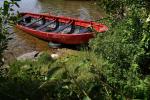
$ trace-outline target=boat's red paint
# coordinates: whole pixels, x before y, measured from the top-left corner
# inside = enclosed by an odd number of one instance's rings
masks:
[[[87,43],[89,40],[90,39],[94,37],[94,33],[93,32],[87,33],[74,34],[73,32],[73,34],[57,33],[49,32],[45,32],[37,30],[31,29],[33,28],[26,27],[22,25],[17,24],[16,27],[39,38],[49,41],[56,42],[56,43],[69,44],[78,44]],[[51,20],[57,18],[59,22],[62,22],[67,23],[71,20],[75,21],[74,22],[74,26],[75,25],[81,26],[86,28],[91,27],[96,31],[99,32],[104,32],[108,30],[108,27],[102,24],[90,21],[86,21],[72,18],[66,17],[59,17],[46,14],[42,14],[28,13],[21,13],[21,15],[31,16],[35,18],[38,18],[43,17],[48,20]]]

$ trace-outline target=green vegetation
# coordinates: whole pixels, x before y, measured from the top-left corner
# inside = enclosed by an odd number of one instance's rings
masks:
[[[109,31],[102,34],[97,33],[96,38],[92,39],[89,44],[91,50],[84,50],[80,52],[71,55],[71,54],[62,57],[54,61],[47,53],[42,55],[34,61],[29,60],[23,61],[17,61],[11,64],[10,67],[5,70],[1,77],[0,88],[0,97],[4,100],[55,100],[71,100],[69,99],[77,100],[75,99],[84,100],[121,100],[132,99],[149,100],[150,98],[150,46],[150,17],[149,10],[150,4],[148,0],[99,0],[99,4],[104,5],[103,6],[110,16],[104,19],[101,19],[100,22],[103,22],[109,26]]]
[[[150,19],[149,10],[149,2],[146,0],[137,0],[129,1],[131,0],[114,1],[117,3],[108,2],[107,0],[103,0],[106,11],[110,11],[108,12],[112,14],[116,17],[111,18],[110,22],[109,23],[110,27],[110,31],[106,32],[106,35],[98,35],[95,39],[95,40],[91,42],[91,46],[94,50],[96,53],[101,54],[104,58],[108,60],[112,63],[114,63],[124,68],[128,68],[135,64],[140,68],[140,72],[142,72],[142,74],[149,74],[150,70],[150,63],[148,62],[150,59],[150,31],[149,27],[150,23],[149,17]],[[108,4],[111,7],[107,8]],[[120,7],[122,11],[118,10]],[[116,13],[118,12],[124,12],[122,13]],[[118,17],[118,16],[122,16],[123,17]],[[118,5],[115,4],[120,4]]]
[[[5,0],[3,5],[4,6],[0,7],[0,66],[2,66],[3,65],[2,56],[3,51],[7,48],[7,41],[9,40],[8,35],[9,31],[8,33],[10,25],[12,25],[12,20],[14,20],[14,18],[15,18],[13,13],[11,12],[13,11],[12,7],[15,5],[19,7],[19,6],[14,0],[10,0],[10,1]]]
[[[25,61],[17,61],[11,65],[10,66],[9,70],[5,71],[6,75],[3,79],[0,84],[0,96],[5,99],[2,100],[5,100],[38,100],[42,100],[41,98],[42,94],[43,96],[48,94],[43,94],[44,88],[43,89],[41,92],[40,86],[47,80],[46,78],[47,72],[50,65],[53,61],[50,57],[46,55],[48,54],[44,54],[39,58],[38,57],[37,61],[33,61],[29,60]]]
[[[94,85],[96,80],[94,79],[98,78],[97,75],[91,72],[93,67],[95,66],[93,65],[98,59],[91,57],[94,55],[89,55],[89,53],[79,53],[83,56],[73,55],[67,56],[55,61],[56,60],[53,60],[46,54],[41,55],[36,61],[28,61],[30,60],[24,61],[18,61],[9,66],[11,67],[10,68],[7,73],[7,79],[0,83],[1,85],[0,90],[3,91],[3,94],[7,94],[6,97],[8,96],[11,99],[18,100],[27,100],[25,99],[34,100],[45,100],[61,99],[65,100],[66,99],[68,100],[72,98],[73,99],[83,98],[83,97],[88,95],[91,91]],[[90,86],[92,88],[87,88]],[[95,59],[90,59],[90,58],[94,58]],[[101,62],[98,63],[102,64]]]

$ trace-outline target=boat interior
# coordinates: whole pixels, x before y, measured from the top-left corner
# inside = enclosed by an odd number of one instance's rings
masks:
[[[92,30],[89,26],[88,28],[86,27],[81,26],[73,24],[75,23],[74,20],[70,20],[66,23],[64,22],[60,22],[59,23],[58,18],[54,18],[50,20],[51,19],[47,19],[43,17],[39,18],[37,18],[29,16],[23,16],[18,22],[18,24],[26,27],[31,28],[38,31],[48,32],[57,33],[73,34],[80,34],[85,33],[92,32]]]

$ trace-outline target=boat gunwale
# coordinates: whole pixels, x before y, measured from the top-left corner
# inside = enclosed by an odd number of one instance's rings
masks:
[[[68,17],[60,16],[55,16],[46,14],[42,14],[32,13],[24,12],[19,14],[25,15],[29,15],[35,18],[40,18],[42,16],[49,18],[51,18],[49,20],[53,18],[55,19],[68,20],[68,21],[72,20],[77,23],[77,22],[81,23],[85,23],[90,24],[86,26],[78,25],[75,24],[75,26],[81,26],[86,28],[91,27],[98,32],[103,32],[108,31],[108,27],[105,25],[101,23],[99,23],[92,21],[86,21],[81,19],[75,18],[77,19]],[[98,30],[93,27],[96,26],[94,27],[98,26],[96,27],[102,27],[101,30]],[[84,33],[72,33],[75,34],[86,34]],[[67,23],[68,22],[60,21],[59,22]],[[68,35],[70,34],[64,33],[62,34],[66,34]]]

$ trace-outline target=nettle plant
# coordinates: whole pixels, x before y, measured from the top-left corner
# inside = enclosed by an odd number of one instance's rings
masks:
[[[1,7],[0,8],[0,66],[3,65],[2,56],[3,51],[7,48],[7,43],[9,39],[8,37],[9,29],[13,22],[15,18],[14,15],[13,11],[14,11],[13,7],[15,4],[18,8],[19,6],[15,0],[9,0],[11,1],[6,0],[3,2],[3,6]]]

